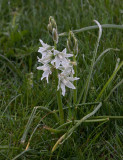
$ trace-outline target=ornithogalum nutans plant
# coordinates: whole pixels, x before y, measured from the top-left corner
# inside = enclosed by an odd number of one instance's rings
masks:
[[[22,138],[21,142],[25,142],[26,135],[32,121],[34,117],[36,110],[39,108],[49,113],[53,114],[57,122],[56,128],[52,128],[45,125],[43,128],[55,133],[64,133],[58,140],[51,151],[54,152],[58,146],[69,138],[75,130],[78,127],[84,122],[103,122],[101,121],[107,122],[109,119],[109,117],[103,116],[99,117],[91,118],[100,108],[102,105],[102,95],[106,89],[110,84],[123,64],[123,62],[117,64],[117,66],[109,79],[101,90],[96,99],[92,102],[87,103],[89,90],[90,88],[90,83],[92,79],[94,70],[96,65],[100,60],[103,55],[108,51],[112,49],[112,48],[104,50],[97,58],[97,53],[99,46],[102,33],[102,27],[98,21],[94,20],[97,25],[96,27],[99,29],[99,33],[97,41],[93,54],[93,56],[90,67],[88,70],[88,74],[83,85],[81,90],[77,93],[77,81],[79,84],[80,79],[77,75],[77,57],[79,53],[78,46],[78,41],[73,30],[73,32],[58,34],[58,30],[56,22],[53,17],[49,17],[49,23],[47,27],[49,34],[52,38],[54,45],[52,46],[42,41],[43,38],[40,39],[40,46],[38,51],[39,53],[39,57],[37,57],[38,65],[37,69],[43,71],[41,76],[41,80],[46,80],[48,84],[51,79],[49,78],[52,74],[52,79],[54,78],[55,82],[58,108],[58,110],[53,111],[46,107],[41,106],[35,107],[33,111],[27,124],[27,126]],[[92,105],[91,111],[86,115],[79,120],[78,121],[77,111],[79,107],[84,105]],[[73,90],[72,93],[72,101],[71,106],[63,107],[62,97],[66,95],[66,91],[67,93],[66,87]],[[68,36],[66,43],[66,47],[62,50],[58,50],[57,45],[59,41],[60,36],[64,36]],[[67,109],[72,109],[72,115],[75,115],[71,118],[68,118],[68,111],[66,117],[64,114],[64,110],[69,110]],[[113,90],[119,86],[123,81],[116,85]],[[77,33],[81,32],[82,29],[74,31]],[[108,99],[112,91],[111,92],[104,100],[104,101]],[[36,129],[35,128],[31,138],[34,133]],[[91,25],[90,28],[94,28]],[[29,144],[28,142],[27,149],[28,148]],[[95,104],[97,106],[94,108]],[[31,137],[29,141],[30,143]],[[93,107],[93,112],[92,110]]]
[[[62,90],[62,95],[65,96],[66,89],[64,88],[68,87],[68,88],[76,90],[76,86],[74,86],[73,82],[80,79],[74,76],[75,72],[74,69],[74,65],[78,65],[77,64],[72,62],[70,58],[75,56],[74,55],[72,51],[70,55],[70,53],[67,53],[67,49],[66,48],[61,51],[57,50],[58,36],[57,26],[55,21],[52,16],[51,18],[50,16],[48,26],[49,32],[52,36],[52,38],[54,42],[54,46],[49,46],[51,45],[46,44],[41,40],[40,39],[41,45],[41,46],[38,51],[40,54],[41,52],[41,58],[38,57],[38,62],[42,65],[36,68],[39,70],[43,70],[43,73],[41,79],[42,81],[45,77],[47,81],[48,84],[48,78],[53,71],[55,71],[55,77],[54,77],[56,82],[57,96],[58,108],[59,106],[60,123],[63,124],[64,122],[64,116],[62,102],[61,92]]]

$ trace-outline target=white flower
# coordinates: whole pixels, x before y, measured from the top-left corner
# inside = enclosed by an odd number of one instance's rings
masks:
[[[48,78],[49,74],[53,73],[51,71],[51,67],[47,64],[45,64],[42,66],[37,67],[38,70],[43,70],[44,72],[42,75],[41,80],[44,78],[46,78],[48,84]]]
[[[50,51],[48,51],[45,56],[42,56],[42,58],[36,57],[38,58],[38,62],[45,64],[47,64],[52,61],[52,60],[54,56],[52,52]]]
[[[66,92],[65,87],[65,86],[72,89],[77,89],[75,87],[71,82],[75,81],[73,80],[77,80],[80,78],[74,77],[69,77],[67,72],[66,75],[64,71],[64,74],[62,71],[61,75],[60,73],[58,77],[59,81],[58,86],[58,91],[61,87],[62,91],[62,95],[65,96],[65,90]]]
[[[63,66],[59,66],[59,68],[58,69],[62,71],[62,74],[65,74],[66,76],[66,74],[70,76],[73,76],[74,72],[75,74],[73,67],[73,63],[69,60],[68,59],[67,63],[62,62],[64,63]]]
[[[71,57],[74,55],[72,54],[67,54],[66,52],[66,48],[61,52],[57,50],[54,50],[54,53],[55,59],[52,60],[51,63],[52,64],[56,63],[55,64],[57,70],[60,65],[65,66],[65,64],[69,63],[68,59],[66,58]]]
[[[49,46],[51,45],[45,44],[40,38],[40,41],[42,45],[42,47],[39,47],[39,48],[38,52],[42,54],[42,58],[44,58],[47,54],[48,52],[52,52],[50,51],[55,47]]]
[[[43,46],[39,48],[38,53],[39,51],[42,55],[42,58],[36,57],[38,58],[38,62],[43,64],[43,66],[41,66],[37,67],[38,70],[42,70],[44,71],[42,75],[41,80],[45,78],[46,78],[48,84],[48,78],[51,73],[52,73],[51,68],[53,66],[57,69],[60,74],[58,76],[58,80],[59,80],[57,88],[59,90],[61,88],[63,97],[65,94],[65,87],[71,88],[72,89],[76,89],[72,82],[75,80],[76,80],[80,79],[76,77],[73,77],[74,73],[73,65],[75,65],[68,59],[74,55],[72,54],[67,54],[66,52],[66,48],[61,52],[57,50],[54,49],[54,47],[50,46],[47,44],[45,44],[41,39],[40,41],[42,45]]]

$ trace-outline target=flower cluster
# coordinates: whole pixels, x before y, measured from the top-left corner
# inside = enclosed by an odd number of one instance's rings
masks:
[[[52,68],[54,68],[58,70],[58,84],[57,89],[59,90],[61,88],[63,97],[65,94],[65,86],[72,89],[76,89],[72,82],[75,80],[78,80],[79,78],[73,76],[74,74],[74,72],[73,65],[77,65],[75,63],[71,62],[69,58],[73,56],[73,54],[68,54],[66,50],[66,48],[61,52],[55,49],[55,47],[44,43],[42,40],[40,40],[42,47],[39,48],[38,52],[41,53],[42,57],[40,59],[38,56],[38,62],[42,64],[43,65],[36,68],[39,70],[43,70],[43,74],[42,75],[41,80],[45,78],[46,78],[48,84],[48,78],[51,73],[52,75]]]

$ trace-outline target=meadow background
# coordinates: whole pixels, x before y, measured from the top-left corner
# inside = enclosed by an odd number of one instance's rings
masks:
[[[53,16],[57,22],[59,34],[60,33],[82,28],[87,26],[96,25],[93,21],[94,19],[98,20],[101,24],[123,24],[123,0],[38,0],[0,0],[0,160],[9,160],[13,159],[26,160],[45,160],[49,159],[51,149],[59,137],[44,130],[42,130],[42,124],[53,125],[54,121],[52,116],[50,115],[43,119],[42,122],[34,134],[29,145],[29,150],[25,151],[26,146],[30,136],[42,117],[46,114],[39,109],[36,113],[34,120],[31,125],[25,144],[20,143],[28,120],[34,107],[37,106],[49,106],[50,109],[57,109],[56,97],[54,81],[50,81],[48,85],[45,80],[41,81],[40,78],[42,73],[36,69],[37,65],[37,55],[40,55],[37,51],[40,46],[39,39],[41,39],[49,44],[53,44],[52,40],[47,31],[47,27],[49,16]],[[123,157],[123,119],[112,119],[105,123],[83,123],[76,131],[53,155],[52,159],[67,160],[121,160]],[[112,50],[103,57],[96,67],[89,91],[87,102],[94,102],[99,92],[112,74],[115,68],[118,58],[123,59],[123,29],[105,29],[103,31],[98,52],[98,55],[106,49],[109,48],[118,48],[120,51],[114,51]],[[93,54],[94,48],[98,35],[98,29],[96,29],[76,34],[79,43],[78,64],[78,77],[80,77],[78,84],[78,95],[87,77]],[[101,116],[105,115],[118,116],[123,116],[123,86],[119,86],[111,95],[108,100],[103,102],[101,109],[95,114]],[[115,85],[122,80],[123,73],[123,69],[121,69],[103,95],[103,99],[105,99]],[[79,113],[80,118],[84,116],[90,112],[91,106],[80,106]],[[66,47],[67,36],[60,38],[58,47],[61,50]],[[33,72],[34,76],[33,81],[33,88],[30,88],[28,78],[30,72]],[[70,104],[69,92],[68,90],[66,97],[63,98],[64,105]]]

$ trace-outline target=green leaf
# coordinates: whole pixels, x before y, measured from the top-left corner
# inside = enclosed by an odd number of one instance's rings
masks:
[[[122,61],[117,68],[113,73],[109,79],[104,86],[103,89],[102,89],[97,97],[96,101],[98,101],[102,96],[104,92],[107,88],[110,83],[111,83],[115,76],[122,66],[123,65],[123,61]]]

